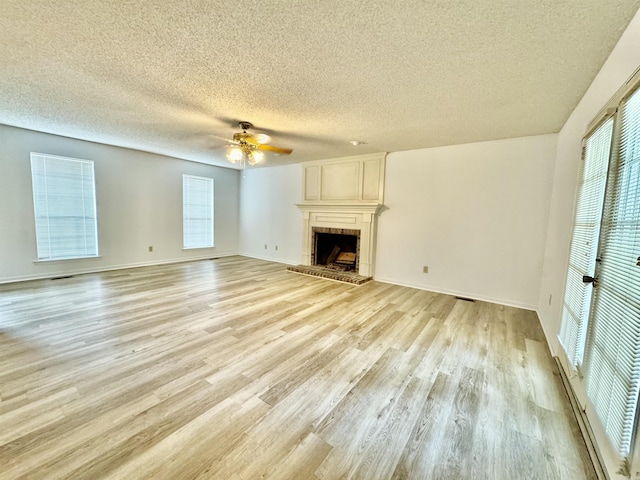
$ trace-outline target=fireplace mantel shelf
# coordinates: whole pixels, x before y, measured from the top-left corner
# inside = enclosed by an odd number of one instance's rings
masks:
[[[338,203],[307,203],[295,204],[300,210],[310,212],[316,212],[331,213],[335,212],[356,213],[367,213],[376,215],[384,204],[378,203],[351,203],[342,202]]]

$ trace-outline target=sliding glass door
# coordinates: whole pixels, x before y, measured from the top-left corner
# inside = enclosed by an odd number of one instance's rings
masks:
[[[571,367],[575,369],[574,385],[600,446],[614,454],[625,470],[631,460],[640,385],[640,90],[636,90],[620,102],[613,116],[605,120],[585,138],[583,153],[584,164],[578,191],[575,221],[563,308],[562,325],[559,338]]]
[[[590,277],[594,279],[597,260],[599,235],[609,164],[613,126],[613,117],[610,117],[593,132],[585,138],[583,148],[583,164],[577,192],[576,209],[563,307],[560,341],[566,352],[571,366],[577,368],[582,365],[592,296],[592,283],[583,281]]]

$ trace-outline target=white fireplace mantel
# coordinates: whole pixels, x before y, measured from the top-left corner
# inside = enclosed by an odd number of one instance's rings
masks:
[[[311,204],[304,203],[295,205],[304,213],[318,212],[341,213],[353,213],[377,215],[383,204],[377,203],[360,203],[356,204],[352,203],[331,203],[317,204],[319,203]]]
[[[360,230],[360,248],[358,273],[363,276],[374,276],[375,243],[377,227],[377,214],[383,205],[378,203],[344,204],[331,203],[333,204],[296,204],[303,214],[302,265],[311,265],[313,228],[317,227]]]

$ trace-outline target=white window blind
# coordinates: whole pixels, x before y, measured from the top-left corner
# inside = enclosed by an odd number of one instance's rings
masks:
[[[640,376],[640,90],[638,90],[622,104],[619,144],[612,167],[602,223],[601,245],[602,259],[599,269],[599,281],[596,289],[587,344],[587,393],[608,436],[622,457],[629,456],[635,422]]]
[[[32,179],[38,260],[49,260],[92,257],[98,256],[98,244],[94,168],[92,161],[74,159],[35,153],[31,153]]]
[[[214,247],[214,180],[210,178],[187,175],[183,175],[183,244],[185,249],[192,248]]]
[[[609,118],[589,136],[585,139],[583,151],[583,164],[577,191],[576,205],[577,209],[574,222],[568,269],[562,313],[562,320],[559,338],[570,362],[574,366],[582,364],[593,287],[582,282],[583,275],[592,276],[596,258],[609,161],[613,124],[613,118]]]

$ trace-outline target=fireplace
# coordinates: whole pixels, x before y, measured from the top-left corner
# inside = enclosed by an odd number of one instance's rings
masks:
[[[341,269],[352,259],[353,263],[349,265],[350,270],[344,272],[345,276],[357,275],[368,279],[374,276],[377,224],[378,216],[383,206],[386,153],[380,152],[349,157],[305,162],[303,168],[303,201],[298,206],[303,216],[301,266],[312,267],[316,270],[328,270],[323,265],[336,264],[334,268]]]
[[[311,265],[322,265],[332,269],[343,271],[358,271],[359,267],[360,234],[360,230],[350,229],[318,227],[312,227],[312,232]]]
[[[317,233],[339,234],[357,237],[355,248],[356,260],[353,271],[364,277],[372,277],[374,273],[375,242],[377,214],[380,204],[335,204],[299,204],[298,206],[303,213],[303,232],[302,265],[317,265],[326,254],[321,251],[319,255],[316,247],[318,242]],[[353,245],[348,249],[353,250]],[[330,245],[332,249],[336,245]]]

